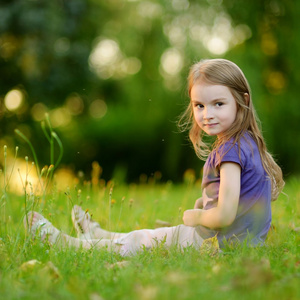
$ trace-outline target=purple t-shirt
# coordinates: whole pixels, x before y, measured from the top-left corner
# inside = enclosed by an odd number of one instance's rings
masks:
[[[241,168],[241,185],[240,196],[237,214],[235,220],[230,226],[215,230],[202,226],[197,226],[197,231],[199,235],[205,239],[210,237],[217,236],[221,247],[224,246],[224,238],[229,242],[235,240],[242,241],[247,238],[251,245],[256,245],[264,242],[270,227],[271,221],[271,183],[262,165],[261,159],[257,145],[250,135],[247,132],[240,140],[240,149],[237,143],[227,142],[219,151],[218,155],[214,150],[208,157],[203,169],[202,189],[206,188],[206,193],[209,199],[203,203],[203,209],[206,210],[217,206],[220,181],[219,167],[222,162],[233,162],[239,164]]]

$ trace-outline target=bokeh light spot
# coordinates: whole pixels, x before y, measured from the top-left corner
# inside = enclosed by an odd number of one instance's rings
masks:
[[[189,8],[190,4],[188,0],[173,0],[172,2],[172,6],[175,10],[179,11],[186,10]]]
[[[97,99],[90,104],[89,108],[89,112],[92,117],[98,119],[104,117],[107,112],[107,106],[104,100]]]
[[[5,95],[4,102],[6,108],[10,111],[15,111],[19,109],[22,105],[24,100],[24,94],[19,90],[15,89],[10,91]]]
[[[45,115],[47,112],[47,107],[42,103],[35,103],[31,109],[31,113],[32,117],[34,120],[39,122],[45,119]]]
[[[274,37],[270,34],[263,34],[261,44],[262,51],[267,55],[272,56],[276,55],[278,52],[278,47],[277,42]]]
[[[207,49],[212,53],[218,55],[224,54],[228,49],[228,43],[223,39],[221,37],[215,36],[208,40],[207,44],[206,45]]]
[[[160,4],[149,1],[141,1],[137,9],[140,16],[150,18],[150,19],[158,17],[162,14],[162,8]]]
[[[113,76],[119,68],[119,64],[122,59],[122,54],[119,47],[118,43],[116,41],[109,39],[104,39],[98,42],[92,51],[89,57],[89,64],[91,68],[99,77],[103,79],[107,79]]]
[[[59,54],[63,54],[68,52],[70,48],[70,42],[68,38],[63,37],[58,39],[57,39],[54,44],[54,48],[55,52]]]
[[[63,127],[67,125],[71,122],[71,116],[66,108],[63,107],[52,110],[49,114],[50,120],[52,125],[54,128],[59,127]]]
[[[274,71],[269,73],[266,82],[266,86],[268,87],[269,91],[276,94],[279,93],[286,87],[287,83],[285,76],[282,72],[278,71]]]
[[[124,59],[121,65],[122,71],[127,74],[133,75],[139,72],[141,68],[142,65],[141,62],[138,58],[134,57],[132,57]]]
[[[162,76],[165,72],[167,74],[165,75],[173,76],[178,74],[181,70],[183,66],[183,59],[182,55],[177,49],[173,48],[169,49],[167,49],[163,54],[161,58]]]
[[[105,39],[101,41],[100,41],[93,50],[90,56],[90,63],[92,67],[96,68],[114,63],[117,59],[119,54],[119,48],[118,44],[114,41],[109,39]]]
[[[68,110],[71,115],[78,115],[82,113],[84,108],[84,104],[82,99],[78,94],[74,93],[73,92],[66,100],[66,106]]]
[[[141,61],[136,57],[127,57],[121,50],[117,41],[109,39],[102,39],[97,42],[89,57],[89,65],[92,71],[96,73],[101,79],[107,79],[111,78],[118,79],[122,79],[129,75],[133,75],[139,72],[142,66]]]

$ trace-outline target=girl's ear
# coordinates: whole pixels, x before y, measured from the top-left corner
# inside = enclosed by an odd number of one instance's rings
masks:
[[[244,97],[247,107],[249,105],[250,97],[248,93],[244,93]]]

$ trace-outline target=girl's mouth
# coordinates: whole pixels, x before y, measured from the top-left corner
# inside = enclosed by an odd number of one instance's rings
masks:
[[[212,127],[218,124],[219,123],[210,123],[208,124],[204,124],[204,126],[208,127]]]

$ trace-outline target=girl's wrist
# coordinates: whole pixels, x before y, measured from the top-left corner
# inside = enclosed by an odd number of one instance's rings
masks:
[[[188,226],[194,227],[200,225],[201,209],[189,209],[191,210],[186,210],[184,213],[183,220],[185,225]]]

